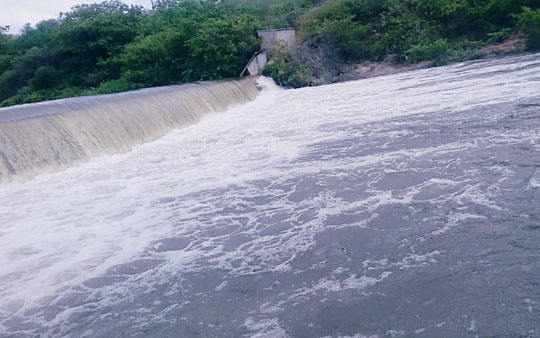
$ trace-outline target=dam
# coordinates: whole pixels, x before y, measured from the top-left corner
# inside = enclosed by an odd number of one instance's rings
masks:
[[[258,94],[252,82],[237,83],[220,94],[197,86],[194,96],[157,88],[161,96],[146,92],[107,97],[113,107],[104,111],[102,98],[83,98],[51,104],[52,115],[40,116],[33,109],[0,117],[1,152],[12,168],[0,169],[6,179],[0,186],[0,337],[253,337],[257,338],[516,337],[540,338],[540,54],[525,54],[508,57],[486,59],[356,81],[285,91],[263,76],[257,80]],[[49,147],[30,139],[60,123],[67,136],[47,136]],[[168,110],[190,102],[205,112],[179,118]],[[93,128],[89,115],[106,122],[105,129]],[[116,117],[115,110],[130,112],[140,106],[137,116]],[[22,130],[5,127],[5,123],[16,123]],[[33,178],[10,180],[19,173]],[[70,113],[80,104],[85,113]],[[43,122],[44,127],[26,126]]]
[[[128,151],[135,145],[155,140],[174,129],[195,123],[208,112],[220,112],[236,104],[245,103],[255,98],[257,92],[253,79],[248,78],[240,81],[202,82],[198,83],[146,89],[118,94],[93,96],[51,101],[5,108],[0,108],[0,182],[15,178],[27,178],[44,171],[58,170],[91,158],[106,154],[114,154]]]

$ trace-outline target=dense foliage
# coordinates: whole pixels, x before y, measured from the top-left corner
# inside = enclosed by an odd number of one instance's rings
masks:
[[[387,61],[397,63],[413,63],[429,60],[435,65],[442,65],[451,60],[461,60],[481,56],[484,52],[482,47],[490,43],[499,43],[511,38],[519,41],[524,33],[527,49],[540,51],[540,0],[328,0],[299,17],[298,27],[301,39],[314,50],[331,46],[336,50],[342,60],[349,63],[359,63],[365,61]],[[318,79],[306,80],[305,74],[309,72],[317,73],[317,66],[309,63],[300,68],[294,65],[300,61],[294,50],[277,56],[281,59],[266,72],[282,83],[294,87],[308,83],[313,84]],[[276,68],[277,64],[282,65],[279,72]]]
[[[255,31],[262,25],[252,16],[236,12],[231,7],[207,2],[183,1],[154,1],[154,9],[149,11],[137,6],[129,6],[117,0],[112,0],[97,4],[75,6],[71,12],[62,14],[56,19],[40,22],[33,28],[27,25],[18,36],[7,35],[7,30],[2,28],[0,38],[0,105],[10,105],[85,94],[108,93],[144,87],[238,76],[246,62],[261,45]]]
[[[516,16],[522,28],[526,35],[526,44],[529,50],[540,50],[540,9],[533,10],[529,8],[525,7],[522,14]]]
[[[127,5],[118,0],[109,0],[99,4],[74,6],[69,13],[63,13],[57,18],[40,22],[34,28],[28,25],[17,35],[9,34],[7,27],[0,27],[0,106],[78,95],[114,92],[145,87],[237,76],[259,46],[256,29],[295,27],[302,42],[294,49],[278,49],[264,72],[286,86],[296,87],[329,82],[348,65],[365,61],[389,60],[400,63],[412,63],[430,59],[436,66],[452,60],[476,57],[481,46],[523,36],[526,48],[540,51],[540,0],[223,0],[219,1],[175,0],[154,0],[152,10]]]

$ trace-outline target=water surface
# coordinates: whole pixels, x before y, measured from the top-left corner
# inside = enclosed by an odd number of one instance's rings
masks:
[[[257,100],[222,113],[206,115],[202,121],[120,155],[99,158],[56,174],[45,174],[26,182],[0,185],[0,336],[15,337],[396,337],[540,337],[540,54],[472,62],[328,86],[284,91],[261,79],[265,88]]]

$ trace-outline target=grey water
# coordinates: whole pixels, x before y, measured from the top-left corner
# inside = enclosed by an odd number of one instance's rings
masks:
[[[0,184],[0,337],[317,337],[334,338],[433,337],[540,337],[540,54],[531,54],[469,62],[352,82],[284,91],[265,78],[257,80],[263,89],[254,101],[202,117],[198,123],[171,132],[158,140],[137,146],[127,153],[100,156],[56,173],[42,173],[31,180]]]

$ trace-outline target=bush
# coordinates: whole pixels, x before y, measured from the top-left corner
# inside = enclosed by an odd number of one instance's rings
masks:
[[[313,80],[311,80],[311,84],[320,84],[331,83],[338,74],[342,72],[344,65],[336,49],[332,44],[328,44],[318,47],[313,47],[308,44],[310,43],[302,43],[294,48],[292,51],[293,56],[302,64],[310,65],[313,76]]]
[[[487,53],[482,48],[487,44],[481,41],[469,40],[465,39],[460,41],[454,42],[452,45],[452,59],[456,61],[461,61],[477,59],[484,57]]]
[[[27,94],[22,97],[22,102],[20,102],[24,104],[29,103],[39,102],[42,101],[47,100],[49,96],[47,92],[45,91],[40,90],[38,91],[31,91]]]
[[[301,25],[300,34],[301,38],[310,43],[312,47],[319,48],[329,45],[336,49],[341,58],[347,61],[351,61],[369,59],[378,56],[380,53],[377,42],[379,34],[374,34],[375,28],[372,23],[376,23],[376,19],[382,9],[382,2],[374,0],[340,0],[336,1],[327,1],[321,7],[310,12],[303,16],[300,21]]]
[[[511,37],[512,32],[512,28],[504,28],[496,32],[488,33],[488,38],[489,36],[488,42],[493,43],[500,43],[506,40]]]
[[[178,44],[182,45],[184,42],[180,36],[171,30],[164,31],[136,39],[133,43],[128,44],[125,48],[121,58],[123,77],[128,81],[136,86],[155,86],[167,84],[175,80],[179,80],[181,70],[175,68],[175,60],[174,55],[180,48],[175,48]],[[182,61],[185,62],[185,54]]]
[[[314,79],[313,74],[314,72],[312,66],[308,63],[303,63],[289,51],[288,51],[283,48],[279,48],[269,64],[263,69],[262,74],[273,78],[280,86],[297,88],[300,87],[312,85]]]
[[[536,51],[540,49],[540,9],[534,10],[528,7],[524,7],[522,13],[517,16],[521,28],[525,34],[526,38],[526,47],[530,50]]]
[[[104,82],[94,89],[88,90],[83,93],[84,95],[107,94],[115,93],[129,90],[137,88],[137,87],[129,83],[125,78],[121,78],[121,79]]]
[[[417,16],[400,5],[391,8],[388,12],[383,15],[383,20],[385,23],[385,32],[381,42],[385,47],[388,53],[400,55],[407,54],[407,51],[418,46],[429,46],[439,38],[437,31],[425,20]]]
[[[255,19],[249,16],[240,16],[236,17],[227,15],[221,18],[211,18],[201,24],[195,35],[186,42],[186,46],[189,47],[189,56],[186,69],[183,73],[183,81],[191,81],[217,79],[229,77],[238,76],[247,62],[253,54],[260,46],[260,41],[255,34],[259,24]]]
[[[49,89],[53,87],[59,82],[57,70],[51,66],[42,66],[37,69],[32,80],[30,81],[30,85],[34,88],[38,90]]]
[[[295,88],[305,86],[324,84],[333,82],[335,78],[342,70],[344,66],[335,48],[331,44],[326,44],[320,47],[312,47],[309,43],[305,42],[292,49],[285,49],[283,45],[279,46],[277,52],[272,56],[269,64],[263,70],[263,75],[272,77],[276,82],[282,86]]]
[[[405,52],[409,56],[409,61],[414,63],[426,60],[429,60],[433,62],[433,65],[439,66],[447,63],[450,55],[451,50],[447,41],[442,39],[438,39],[431,43],[426,45],[420,45],[414,46]]]

